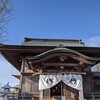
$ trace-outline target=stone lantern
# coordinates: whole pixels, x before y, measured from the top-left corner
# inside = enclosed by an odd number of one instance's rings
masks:
[[[3,91],[2,93],[4,94],[4,100],[8,100],[8,95],[10,92],[11,85],[10,87],[9,83],[9,81],[5,86],[2,87]]]

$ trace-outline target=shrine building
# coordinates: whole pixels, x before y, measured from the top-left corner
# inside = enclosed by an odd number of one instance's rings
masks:
[[[20,81],[19,85],[20,90],[19,93],[26,94],[30,94],[34,100],[96,100],[96,99],[100,100],[100,47],[88,47],[81,41],[83,40],[76,40],[56,39],[41,39],[29,38],[25,38],[23,43],[20,45],[8,45],[0,44],[0,51],[2,56],[17,69],[20,73],[19,77],[18,77]],[[16,75],[12,75],[16,77],[18,76]]]

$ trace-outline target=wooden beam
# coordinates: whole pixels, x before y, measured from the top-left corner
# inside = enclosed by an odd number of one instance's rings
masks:
[[[19,80],[20,80],[20,75],[11,75],[13,76]]]
[[[78,63],[43,63],[44,66],[68,66],[71,67],[69,66],[75,67],[79,65]]]
[[[49,73],[51,72],[41,72],[43,73],[38,72],[32,73],[33,72],[27,73],[29,72],[25,73],[20,73],[25,76],[29,76],[42,75],[49,75],[62,74],[79,74],[86,75],[86,72],[59,72],[51,73],[53,72]]]
[[[36,73],[32,72],[22,72],[24,73],[20,73],[24,76],[33,76],[31,75]]]
[[[74,57],[72,57],[72,58],[84,63],[90,65],[94,65],[96,61],[83,58],[80,56],[81,57],[76,56]]]

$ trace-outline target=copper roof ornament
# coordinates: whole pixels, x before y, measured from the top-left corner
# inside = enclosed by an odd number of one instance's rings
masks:
[[[64,48],[64,45],[63,44],[59,44],[58,48]]]

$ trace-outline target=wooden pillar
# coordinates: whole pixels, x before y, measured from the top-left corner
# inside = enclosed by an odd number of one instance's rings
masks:
[[[80,90],[79,93],[79,100],[84,100],[83,91],[84,90]]]
[[[25,61],[23,57],[22,60],[22,61],[20,74],[20,83],[19,84],[20,92],[23,93],[23,87],[24,89],[23,85],[24,79],[22,74],[21,73],[25,72],[24,71],[24,62],[25,64],[24,60]]]
[[[43,90],[40,90],[40,95],[39,100],[43,100]]]
[[[83,91],[84,90],[80,90],[79,93],[79,100],[86,100],[84,98]],[[83,78],[82,80],[82,89],[83,87]]]
[[[39,100],[43,100],[43,90],[40,90],[40,93]],[[42,73],[42,70],[41,71]]]

